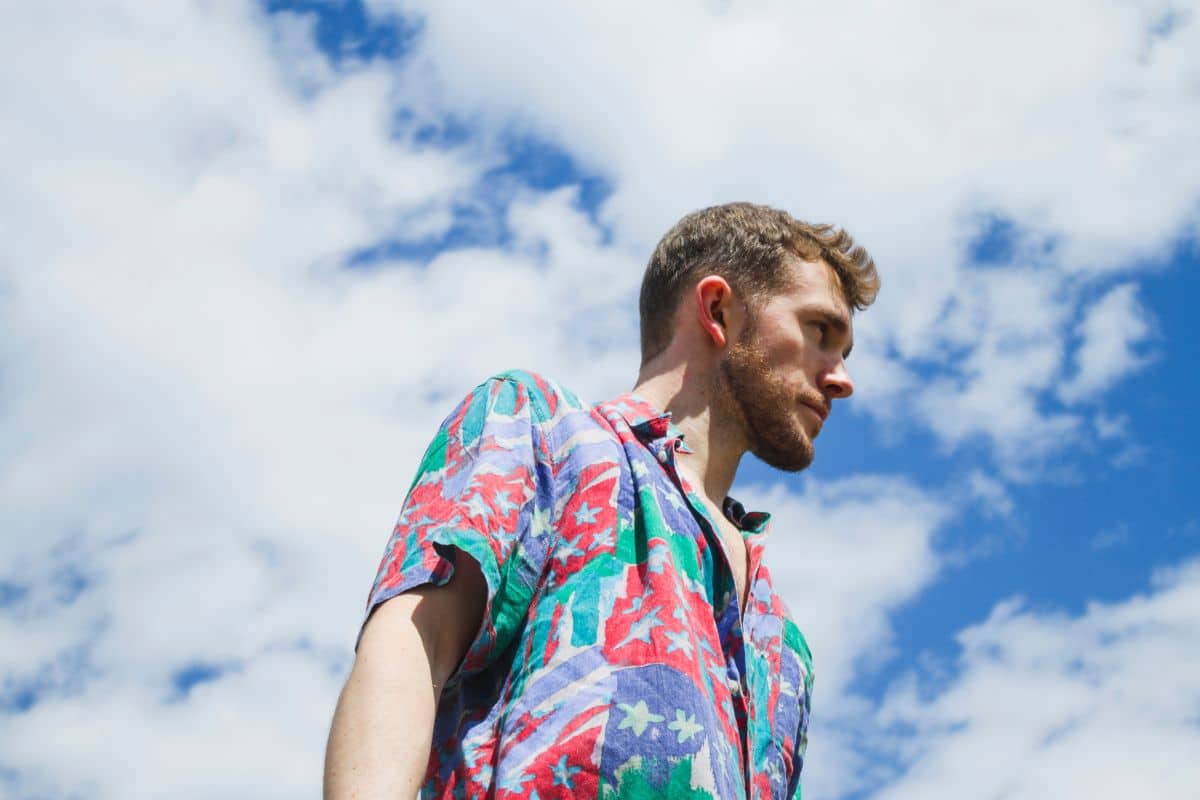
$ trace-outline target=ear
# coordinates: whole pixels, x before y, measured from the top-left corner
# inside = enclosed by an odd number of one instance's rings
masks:
[[[738,323],[738,312],[733,290],[725,279],[716,275],[708,275],[699,281],[694,290],[694,299],[697,311],[697,320],[705,334],[717,349],[725,348],[733,336],[733,329]]]

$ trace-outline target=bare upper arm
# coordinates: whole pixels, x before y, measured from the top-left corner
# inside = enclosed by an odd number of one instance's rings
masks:
[[[441,586],[423,586],[403,593],[380,604],[366,621],[358,649],[356,663],[369,662],[394,663],[393,658],[403,657],[419,641],[428,659],[434,686],[439,690],[461,661],[480,628],[486,604],[487,593],[486,582],[476,561],[461,551],[456,554],[454,573],[450,581]]]

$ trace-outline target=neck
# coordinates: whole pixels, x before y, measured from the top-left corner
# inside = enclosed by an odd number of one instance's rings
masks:
[[[672,421],[683,433],[691,453],[677,453],[677,464],[717,508],[721,507],[732,486],[745,447],[735,425],[728,420],[729,413],[719,402],[713,391],[714,376],[695,374],[696,368],[681,364],[674,368],[654,369],[652,364],[642,368],[633,392],[672,415]]]

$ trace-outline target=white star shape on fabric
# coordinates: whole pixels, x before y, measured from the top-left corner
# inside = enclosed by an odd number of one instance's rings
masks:
[[[694,714],[689,716],[685,714],[684,710],[678,708],[675,720],[667,725],[668,729],[673,730],[677,732],[677,743],[682,743],[691,738],[701,731],[703,727],[696,722]]]
[[[614,536],[611,529],[607,529],[602,532],[594,535],[591,542],[588,546],[588,551],[602,549],[612,546],[614,542]]]
[[[568,543],[564,543],[556,552],[554,557],[562,564],[566,564],[571,558],[586,555],[585,551],[579,549]]]
[[[576,525],[594,524],[596,520],[596,516],[600,510],[599,508],[591,509],[585,501],[574,514]]]
[[[664,492],[665,497],[668,502],[677,509],[683,509],[685,506],[685,501],[678,492],[673,489],[672,490]]]
[[[531,779],[535,776],[519,771],[498,782],[500,787],[506,791],[519,793],[523,791],[523,784]]]
[[[577,773],[583,770],[581,767],[575,767],[569,766],[567,762],[568,758],[564,753],[556,765],[552,768],[552,772],[554,779],[554,785],[567,787],[571,787],[571,778]]]
[[[540,537],[552,531],[550,522],[551,514],[549,509],[539,508],[535,508],[532,512],[530,519],[530,526],[531,532],[534,537]]]
[[[640,700],[633,706],[624,703],[618,704],[618,708],[626,713],[626,718],[618,725],[618,730],[628,728],[632,730],[636,736],[641,737],[650,723],[664,722],[665,716],[651,713],[644,700]]]
[[[652,611],[632,625],[629,634],[616,646],[619,648],[636,639],[649,644],[652,630],[666,623],[657,618],[661,611],[661,607],[655,607]]]
[[[687,631],[679,631],[677,632],[668,632],[666,636],[670,643],[666,651],[668,654],[678,650],[682,650],[690,657],[693,647]]]

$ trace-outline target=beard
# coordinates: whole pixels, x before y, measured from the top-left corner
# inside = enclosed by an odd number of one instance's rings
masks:
[[[730,348],[721,363],[718,375],[718,394],[735,420],[740,415],[747,441],[747,449],[766,464],[782,471],[794,472],[802,470],[811,464],[815,454],[812,439],[797,417],[796,411],[802,397],[774,374],[751,336],[743,335]],[[822,404],[823,398],[817,396],[815,401]]]

